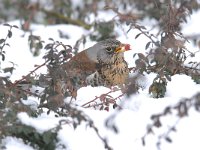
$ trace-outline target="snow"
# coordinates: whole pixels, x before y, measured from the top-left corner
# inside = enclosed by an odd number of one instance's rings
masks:
[[[82,88],[78,91],[78,95],[77,100],[72,102],[80,109],[94,121],[94,124],[99,130],[100,135],[108,140],[108,144],[115,150],[130,150],[134,149],[141,150],[157,150],[156,144],[158,135],[161,134],[178,120],[176,114],[166,117],[161,120],[165,125],[160,129],[155,129],[155,135],[150,135],[146,137],[146,146],[142,146],[141,137],[145,135],[147,124],[151,124],[150,116],[153,114],[162,112],[165,107],[169,105],[174,105],[182,98],[189,98],[198,92],[200,92],[200,86],[194,83],[189,76],[183,75],[176,75],[172,77],[172,81],[168,82],[166,96],[163,98],[155,99],[150,96],[148,92],[148,88],[155,76],[153,73],[145,76],[147,77],[141,81],[145,88],[138,93],[129,97],[130,98],[124,97],[118,102],[121,103],[123,108],[114,118],[113,123],[116,123],[119,133],[117,134],[105,127],[105,120],[114,115],[116,111],[111,109],[109,112],[96,110],[89,108],[86,109],[79,107],[83,104],[95,98],[95,96],[100,96],[101,94],[109,92],[111,90],[104,87],[98,87],[94,88],[89,86]],[[28,36],[30,34],[24,32],[19,29],[13,29],[13,38],[9,39],[10,47],[6,47],[6,62],[2,65],[9,66],[11,60],[17,64],[12,79],[14,81],[21,78],[21,76],[26,75],[29,71],[34,69],[34,65],[42,64],[44,60],[41,59],[45,51],[41,51],[40,57],[33,57],[29,50],[27,42]],[[189,112],[189,117],[181,119],[177,126],[178,131],[169,135],[172,137],[173,143],[162,142],[161,146],[162,150],[177,149],[189,149],[198,150],[200,146],[199,140],[200,136],[200,132],[199,128],[200,124],[200,115],[195,110],[191,109]],[[59,131],[58,138],[69,150],[78,150],[82,149],[93,150],[103,150],[104,146],[102,142],[96,134],[94,130],[88,127],[86,123],[80,123],[82,124],[75,129],[69,124],[62,125],[62,129]],[[61,41],[66,44],[74,45],[77,39],[79,39],[83,34],[87,34],[89,32],[79,27],[71,25],[56,25],[46,26],[33,24],[31,27],[34,35],[39,35],[44,42],[48,42],[48,38],[52,38],[55,40]],[[41,133],[57,126],[60,120],[70,118],[60,117],[56,117],[52,114],[47,115],[45,112],[35,119],[29,116],[24,112],[18,113],[18,119],[24,124],[34,127],[37,131]],[[142,36],[137,39],[134,37],[139,33],[135,30],[131,30],[126,37],[121,31],[119,31],[120,35],[119,40],[130,44],[133,50],[125,53],[125,58],[130,66],[134,66],[133,53],[138,52],[145,53],[145,45],[149,40],[144,36]],[[19,149],[22,150],[33,150],[31,146],[24,144],[22,140],[14,137],[4,137],[3,142],[7,150]],[[190,31],[198,31],[199,25],[198,19],[200,12],[191,17],[191,23],[185,29],[184,33],[190,33]],[[69,35],[70,39],[59,39],[58,29]],[[4,26],[0,26],[0,33],[1,38],[5,37],[8,28]],[[30,103],[37,105],[39,101],[30,96],[29,99]],[[94,42],[88,41],[84,47],[88,47],[94,44]],[[42,68],[36,73],[42,73],[46,72],[46,68]],[[116,97],[121,94],[118,90],[111,96]],[[19,25],[19,21],[8,22],[12,25]],[[191,48],[195,49],[191,43],[186,44]],[[103,14],[103,18],[108,14]],[[84,49],[83,44],[80,49]]]
[[[34,150],[31,146],[27,145],[26,146],[22,139],[18,139],[14,137],[9,136],[5,138],[4,138],[2,142],[6,149],[9,150]]]
[[[50,129],[54,128],[55,126],[59,125],[59,121],[63,119],[62,117],[58,118],[54,118],[56,117],[52,115],[48,115],[45,113],[43,114],[37,118],[32,118],[27,115],[27,113],[23,112],[22,112],[18,114],[18,118],[26,125],[34,127],[34,128],[38,130],[37,131],[41,133]]]
[[[195,94],[195,93],[199,92],[199,85],[197,85],[192,79],[191,81],[191,77],[184,75],[176,75],[172,77],[172,82],[169,82],[167,86],[167,91],[166,96],[168,96],[169,94],[169,96],[173,95],[173,97],[182,98],[187,98],[192,97],[190,96]],[[184,80],[184,84],[183,86],[183,82]],[[174,90],[175,89],[177,90]]]

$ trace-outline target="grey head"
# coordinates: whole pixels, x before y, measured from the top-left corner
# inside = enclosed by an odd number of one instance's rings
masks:
[[[121,42],[115,39],[107,39],[102,41],[101,41],[97,43],[91,47],[86,50],[86,52],[88,56],[91,60],[95,62],[99,62],[99,60],[103,61],[104,62],[108,62],[112,61],[113,55],[120,55],[124,56],[123,55],[122,53],[115,53],[115,49],[121,45]]]

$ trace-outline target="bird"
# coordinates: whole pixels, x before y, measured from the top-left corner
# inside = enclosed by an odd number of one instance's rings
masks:
[[[46,77],[51,86],[49,84],[45,85],[45,83],[37,84],[48,89],[49,93],[47,103],[41,103],[38,107],[46,107],[53,110],[65,105],[64,104],[64,99],[66,96],[70,96],[72,100],[77,98],[77,92],[81,87],[90,86],[94,87],[103,86],[109,88],[113,86],[122,86],[127,83],[129,74],[128,64],[125,60],[124,56],[124,52],[131,50],[130,45],[122,43],[118,40],[114,39],[106,39],[98,42],[92,46],[78,53],[65,62],[60,65],[59,71],[55,69],[50,69]]]
[[[129,72],[128,65],[124,58],[124,52],[131,50],[130,45],[122,43],[118,40],[114,39],[106,39],[98,42],[92,46],[78,53],[72,57],[68,61],[60,65],[62,71],[63,72],[59,74],[57,70],[50,70],[46,77],[48,81],[51,76],[53,77],[50,82],[54,77],[55,81],[51,82],[53,87],[57,93],[61,95],[65,95],[65,93],[69,93],[73,97],[77,97],[77,90],[81,88],[89,85],[93,87],[103,86],[109,88],[113,86],[121,86],[127,83]],[[45,83],[41,83],[37,83],[42,87],[49,87]],[[19,86],[23,85],[22,82]],[[59,75],[62,74],[62,77]]]
[[[106,87],[110,87],[118,85],[119,86],[125,84],[127,81],[129,73],[128,65],[124,58],[124,52],[130,50],[131,50],[130,45],[121,43],[119,40],[113,39],[105,39],[107,40],[100,41],[95,44],[92,46],[80,52],[74,56],[67,62],[65,63],[61,66],[64,71],[68,74],[70,79],[75,83],[75,87],[80,88],[80,84],[82,87],[83,85],[87,86],[89,85],[93,87],[102,86]]]

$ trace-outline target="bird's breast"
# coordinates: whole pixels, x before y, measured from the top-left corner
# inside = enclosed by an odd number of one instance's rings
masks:
[[[107,85],[112,86],[117,85],[121,85],[125,83],[128,78],[129,70],[128,71],[128,66],[125,60],[123,59],[119,59],[121,60],[118,60],[113,63],[106,65],[103,67],[101,69],[99,73],[105,81]]]

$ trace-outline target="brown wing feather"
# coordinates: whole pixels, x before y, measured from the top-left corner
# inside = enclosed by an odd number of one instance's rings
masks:
[[[73,58],[66,63],[62,65],[63,69],[64,69],[71,74],[74,74],[71,76],[77,75],[77,73],[82,74],[88,75],[94,73],[96,70],[96,64],[95,62],[90,60],[86,54],[85,50],[72,57]]]

